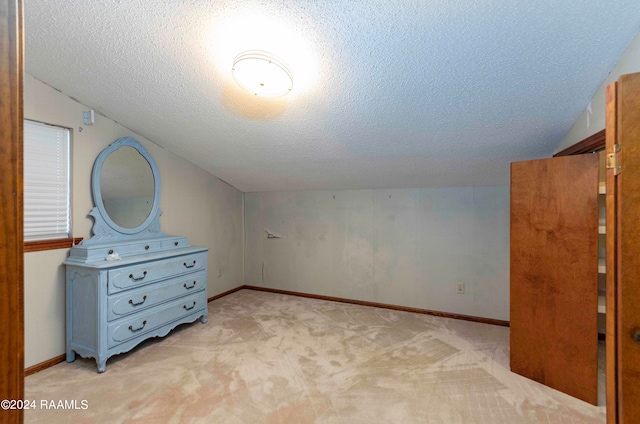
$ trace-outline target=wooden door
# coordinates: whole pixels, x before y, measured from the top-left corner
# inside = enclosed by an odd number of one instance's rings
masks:
[[[511,323],[510,354],[512,371],[593,404],[597,404],[597,357],[598,197],[598,158],[596,153],[511,163],[511,302],[510,319]]]
[[[634,336],[640,332],[640,73],[621,76],[618,82],[607,86],[607,129],[607,153],[614,153],[616,144],[620,147],[619,158],[620,172],[617,176],[613,168],[607,170],[607,293],[608,299],[607,308],[607,391],[608,423],[640,423],[640,340],[636,341]],[[610,315],[610,306],[616,312]]]
[[[22,5],[20,0],[2,0],[0,4],[0,175],[0,399],[23,399],[23,369],[24,365],[23,328],[23,255],[22,210],[22,128],[23,124],[22,99],[23,80]],[[4,423],[22,422],[22,410],[0,410],[0,421]]]

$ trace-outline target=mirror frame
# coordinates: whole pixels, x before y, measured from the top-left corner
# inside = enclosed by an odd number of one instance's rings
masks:
[[[118,139],[102,151],[95,160],[92,171],[91,185],[94,207],[89,213],[94,219],[92,230],[93,235],[89,240],[85,240],[82,244],[90,244],[100,242],[126,240],[166,236],[160,229],[159,217],[161,213],[159,208],[161,184],[159,171],[154,160],[144,147],[132,137],[124,137]],[[125,228],[115,223],[108,214],[103,204],[101,189],[101,173],[106,160],[112,153],[125,146],[133,147],[147,162],[152,170],[154,185],[154,199],[151,212],[142,224],[133,228]]]

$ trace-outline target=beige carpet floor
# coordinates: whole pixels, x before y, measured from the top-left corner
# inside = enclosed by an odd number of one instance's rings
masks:
[[[38,400],[38,408],[24,412],[26,423],[450,423],[605,423],[605,408],[593,406],[510,372],[508,364],[509,328],[403,312],[247,290],[242,290],[209,303],[209,322],[184,325],[165,338],[147,341],[131,352],[109,359],[105,373],[97,374],[94,360],[78,358],[74,363],[60,364],[25,378],[26,399]],[[75,400],[79,409],[41,409],[40,400]]]

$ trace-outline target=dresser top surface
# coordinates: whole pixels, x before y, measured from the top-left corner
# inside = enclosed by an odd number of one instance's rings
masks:
[[[146,253],[136,254],[125,256],[118,260],[107,260],[103,257],[98,259],[86,260],[85,258],[76,256],[69,256],[62,264],[88,268],[105,269],[152,261],[184,255],[208,251],[209,247],[189,246],[170,249]]]

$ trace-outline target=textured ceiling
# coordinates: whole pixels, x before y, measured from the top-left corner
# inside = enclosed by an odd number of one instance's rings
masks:
[[[640,9],[636,0],[518,0],[346,1],[226,0],[53,0],[25,2],[25,52],[26,72],[248,193],[252,191],[490,185],[508,183],[509,161],[548,156],[562,140],[640,28]],[[291,94],[274,100],[256,98],[240,90],[230,74],[234,55],[249,49],[266,49],[286,60],[296,77]]]

